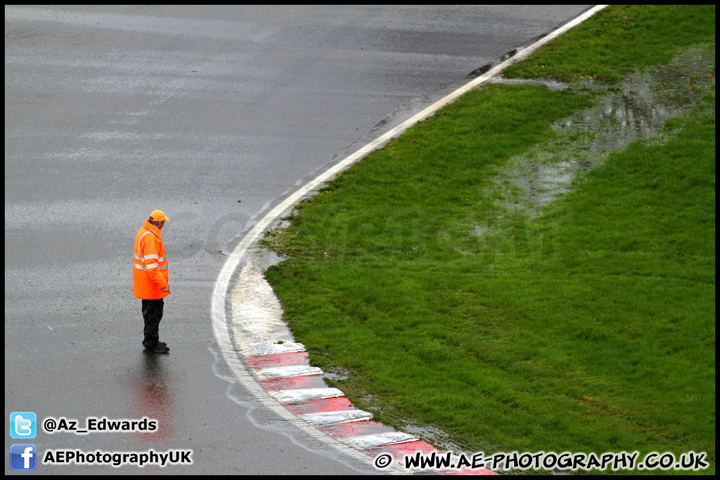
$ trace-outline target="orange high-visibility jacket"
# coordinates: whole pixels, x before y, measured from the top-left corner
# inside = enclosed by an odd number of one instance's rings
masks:
[[[133,259],[133,295],[138,298],[148,300],[160,299],[168,296],[170,292],[160,292],[168,284],[169,274],[165,248],[161,239],[161,231],[146,220],[136,235]]]

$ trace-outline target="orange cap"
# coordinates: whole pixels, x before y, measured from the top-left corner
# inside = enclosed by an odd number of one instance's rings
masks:
[[[163,211],[159,210],[155,210],[150,214],[150,218],[154,221],[164,221],[169,222],[169,218],[166,217]]]

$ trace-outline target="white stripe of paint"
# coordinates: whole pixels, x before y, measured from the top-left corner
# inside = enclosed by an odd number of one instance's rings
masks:
[[[270,367],[262,368],[254,371],[258,378],[263,379],[268,379],[286,377],[321,375],[324,373],[320,368],[302,365],[289,365],[291,366]]]
[[[280,352],[272,352],[272,347],[276,344],[269,344],[264,340],[249,339],[240,335],[234,335],[235,342],[239,351],[243,354],[244,357],[249,357],[274,353],[291,353],[294,351]],[[295,351],[305,351],[304,346],[303,348]]]
[[[415,441],[419,440],[419,438],[413,435],[403,432],[396,431],[394,432],[388,432],[377,434],[361,435],[342,438],[341,440],[354,446],[361,449]]]
[[[266,405],[282,418],[295,423],[298,428],[316,438],[324,441],[354,458],[368,462],[372,461],[350,449],[342,448],[342,443],[312,428],[308,428],[302,423],[296,422],[297,417],[279,403],[270,401],[272,397],[254,378],[244,363],[240,361],[230,336],[225,310],[227,301],[227,294],[233,275],[249,248],[257,239],[283,212],[320,185],[379,146],[466,92],[485,82],[512,64],[523,59],[546,43],[589,18],[608,5],[598,5],[549,34],[512,57],[404,122],[343,160],[303,186],[265,215],[241,240],[227,259],[217,278],[212,296],[211,314],[214,334],[221,353],[234,375],[256,398],[269,400]],[[408,473],[400,468],[388,468],[387,472]]]
[[[281,403],[285,404],[294,403],[310,400],[333,398],[345,396],[343,392],[336,388],[301,388],[299,389],[290,389],[286,390],[268,391],[272,396]]]
[[[346,410],[342,411],[321,412],[297,415],[299,418],[314,425],[318,426],[342,423],[346,423],[372,420],[372,413],[367,412],[360,410]]]
[[[245,356],[247,357],[283,353],[293,353],[306,351],[305,346],[301,343],[287,343],[279,344],[257,343],[259,344],[254,344],[249,348],[242,349]]]

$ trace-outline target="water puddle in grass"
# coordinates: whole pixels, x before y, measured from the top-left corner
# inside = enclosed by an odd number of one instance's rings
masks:
[[[555,81],[493,79],[493,83],[506,84],[527,84],[543,86],[554,90],[568,88],[597,92],[598,100],[595,106],[563,120],[552,126],[558,137],[547,143],[532,149],[522,156],[511,159],[505,171],[495,178],[495,185],[486,195],[495,199],[502,217],[524,215],[534,218],[541,208],[569,190],[573,181],[581,180],[584,173],[602,164],[608,154],[623,148],[635,140],[646,139],[665,140],[659,133],[668,119],[685,113],[702,101],[702,97],[714,87],[715,78],[707,76],[714,66],[715,57],[714,48],[697,47],[683,53],[668,64],[644,73],[637,72],[627,77],[621,85],[609,87],[588,81],[584,84],[565,84]],[[474,225],[471,233],[479,238],[493,233],[487,226]]]

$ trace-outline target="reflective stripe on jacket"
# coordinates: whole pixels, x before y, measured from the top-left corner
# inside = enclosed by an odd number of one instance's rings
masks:
[[[170,292],[160,292],[164,287],[168,286],[169,274],[165,248],[162,242],[160,230],[146,220],[136,235],[133,257],[133,295],[138,298],[148,300],[160,299],[168,296]]]

